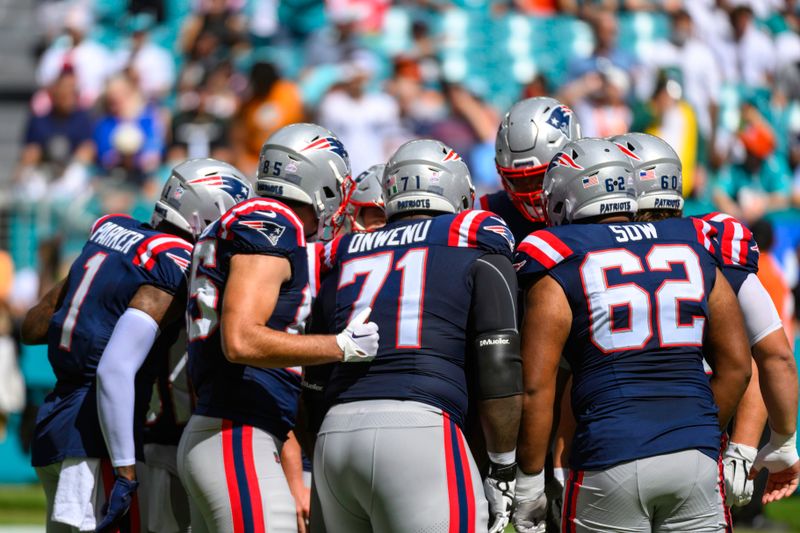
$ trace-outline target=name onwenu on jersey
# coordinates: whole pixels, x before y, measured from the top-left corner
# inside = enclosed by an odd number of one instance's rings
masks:
[[[109,221],[102,224],[90,237],[90,241],[102,246],[127,254],[131,248],[144,238],[144,235],[136,231],[125,228]]]
[[[354,253],[368,251],[378,247],[387,246],[402,246],[414,243],[425,241],[432,222],[432,220],[426,220],[421,223],[398,227],[387,230],[380,230],[368,233],[358,233],[353,235],[348,245],[348,253]]]

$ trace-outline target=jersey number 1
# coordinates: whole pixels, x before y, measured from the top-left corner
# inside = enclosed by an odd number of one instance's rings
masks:
[[[62,327],[62,331],[59,346],[62,350],[71,351],[72,336],[80,311],[90,287],[103,262],[105,261],[107,254],[103,252],[98,252],[91,257],[85,262],[84,267],[85,272],[71,300],[67,314]]]
[[[397,262],[394,270],[401,271],[401,278],[397,314],[396,348],[419,348],[421,344],[421,327],[425,285],[425,276],[427,248],[416,248],[408,251]],[[348,322],[358,313],[366,307],[373,307],[377,296],[387,279],[394,263],[394,252],[388,251],[347,261],[343,264],[338,286],[340,289],[354,283],[359,276],[366,276],[357,299],[353,303]]]

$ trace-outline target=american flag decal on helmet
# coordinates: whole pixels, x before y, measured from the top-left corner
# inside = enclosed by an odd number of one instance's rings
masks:
[[[445,156],[443,160],[442,161],[444,162],[461,160],[461,156],[458,153],[451,149]]]
[[[341,157],[346,160],[348,159],[348,155],[341,141],[334,137],[325,137],[316,139],[300,150],[301,152],[321,150],[326,150],[337,154]]]
[[[576,163],[571,156],[563,152],[559,152],[553,159],[550,165],[551,169],[554,166],[562,166],[579,170],[584,170],[584,168]]]

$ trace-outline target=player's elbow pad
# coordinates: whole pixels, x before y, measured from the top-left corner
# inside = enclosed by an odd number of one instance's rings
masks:
[[[521,394],[523,390],[519,334],[513,329],[480,334],[475,340],[475,347],[480,399],[483,400],[506,397]]]

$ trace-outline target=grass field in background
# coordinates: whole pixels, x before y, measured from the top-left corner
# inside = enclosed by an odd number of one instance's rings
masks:
[[[12,485],[0,486],[0,531],[4,530],[2,526],[19,525],[44,525],[45,517],[45,500],[43,491],[39,485]],[[773,531],[793,532],[800,533],[800,496],[796,496],[767,506],[767,516],[775,522],[785,525],[787,529],[778,529]],[[748,533],[756,531],[736,527],[736,533]],[[513,528],[508,528],[505,533],[513,533]],[[772,530],[757,530],[762,532]]]

